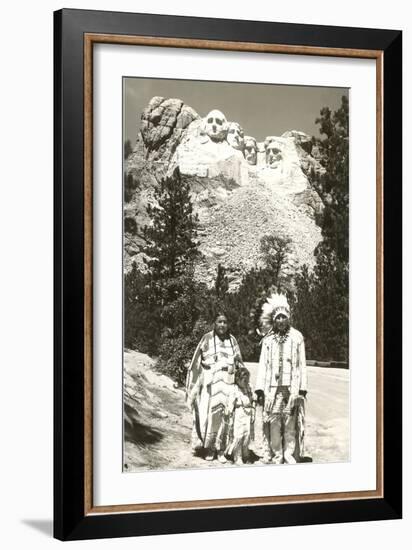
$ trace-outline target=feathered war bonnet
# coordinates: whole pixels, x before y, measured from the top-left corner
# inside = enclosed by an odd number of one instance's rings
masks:
[[[273,322],[279,314],[285,315],[289,320],[290,316],[290,308],[286,296],[283,294],[275,293],[270,296],[262,306],[262,313],[260,319],[261,329],[265,334],[272,328]]]

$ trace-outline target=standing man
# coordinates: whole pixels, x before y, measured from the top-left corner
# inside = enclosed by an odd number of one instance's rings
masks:
[[[285,294],[273,294],[262,307],[261,324],[271,327],[263,339],[255,390],[259,404],[263,406],[263,463],[295,463],[297,455],[302,452],[303,436],[304,401],[307,393],[307,376],[304,340],[302,334],[290,326],[290,309]]]

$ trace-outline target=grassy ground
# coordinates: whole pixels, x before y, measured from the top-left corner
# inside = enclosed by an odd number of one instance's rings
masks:
[[[125,351],[124,393],[124,472],[131,472],[144,469],[168,469],[222,467],[234,467],[230,464],[223,465],[215,461],[207,462],[191,455],[190,442],[192,423],[192,416],[185,403],[183,389],[175,387],[169,378],[156,373],[154,361],[147,356],[138,352]],[[314,367],[308,367],[308,391],[306,422],[306,455],[310,455],[315,463],[349,461],[349,371]],[[261,440],[260,433],[261,415],[258,409],[255,428],[256,436],[254,447],[255,452],[259,455]],[[257,363],[248,363],[252,386],[256,376]]]

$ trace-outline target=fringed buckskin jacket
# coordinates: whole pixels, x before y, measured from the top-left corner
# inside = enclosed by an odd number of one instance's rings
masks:
[[[261,390],[267,395],[276,391],[277,387],[281,385],[289,387],[290,394],[292,398],[297,397],[300,391],[307,391],[307,375],[304,340],[302,334],[297,330],[291,327],[285,338],[272,332],[263,338],[255,390]]]

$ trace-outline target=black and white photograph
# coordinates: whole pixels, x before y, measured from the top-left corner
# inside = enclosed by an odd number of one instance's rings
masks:
[[[350,460],[349,271],[349,88],[123,77],[123,297],[124,301],[123,422],[123,472],[275,465],[309,463],[342,463]]]
[[[262,3],[181,0],[58,2],[23,2],[3,5],[1,114],[2,156],[2,354],[2,548],[8,549],[53,550],[65,540],[74,549],[189,550],[207,548],[247,550],[297,546],[305,550],[349,550],[365,543],[376,550],[403,544],[412,537],[412,478],[407,469],[412,457],[412,401],[409,397],[412,313],[412,168],[403,153],[412,149],[412,111],[406,90],[412,90],[412,19],[406,2],[331,4],[320,0]]]

